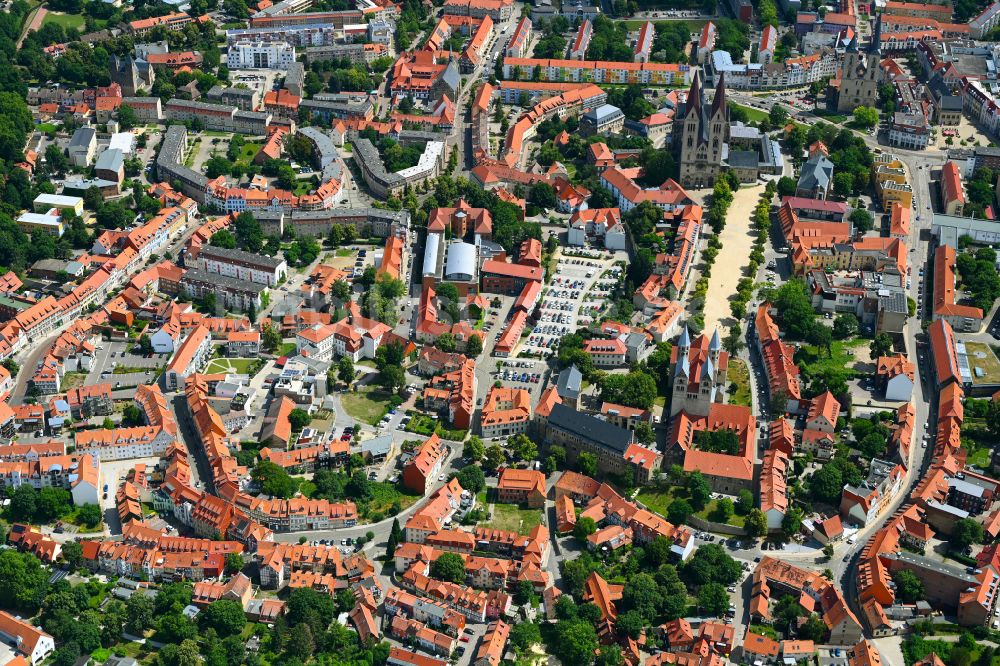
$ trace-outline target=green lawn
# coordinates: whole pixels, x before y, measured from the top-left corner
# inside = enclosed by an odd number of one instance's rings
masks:
[[[495,504],[493,519],[489,527],[497,529],[515,532],[526,535],[541,522],[541,509],[521,509],[517,505],[505,504]]]
[[[761,110],[750,107],[737,104],[733,104],[733,106],[744,110],[747,114],[749,121],[759,121],[769,118],[768,114]]]
[[[822,117],[823,119],[832,123],[839,124],[846,122],[849,118],[846,116],[827,111],[821,108],[817,108],[816,110],[810,110],[814,115]]]
[[[752,398],[750,385],[748,368],[744,361],[737,359],[732,359],[730,362],[727,376],[730,382],[728,402],[731,404],[750,407]]]
[[[51,123],[41,123],[36,126],[36,130],[44,134],[57,131],[57,126]]]
[[[223,374],[227,373],[246,374],[253,374],[254,367],[259,363],[259,359],[227,358],[217,358],[210,361],[206,367],[204,372],[207,374]]]
[[[349,248],[338,248],[335,253],[335,257],[353,257],[356,253],[356,251]]]
[[[963,437],[962,442],[963,447],[968,450],[967,464],[983,469],[989,469],[991,458],[991,453],[989,447],[979,447],[972,441]]]
[[[390,409],[390,394],[371,387],[364,387],[357,392],[341,394],[341,402],[347,414],[355,419],[375,426]]]
[[[69,31],[74,30],[78,31],[82,29],[85,23],[85,19],[82,15],[74,14],[58,14],[50,11],[46,13],[42,23],[43,26],[49,23],[59,25]]]
[[[738,527],[742,527],[745,522],[744,517],[735,514],[724,520],[721,515],[716,515],[717,509],[717,500],[712,499],[705,507],[702,511],[696,512],[696,515],[701,518],[715,522],[724,523]]]
[[[651,19],[654,24],[661,21],[682,22],[687,24],[692,33],[700,32],[708,21],[695,19],[678,19],[669,17],[667,18]],[[643,20],[626,20],[622,21],[629,30],[637,30],[647,21]]]
[[[855,376],[858,372],[852,368],[856,362],[856,356],[846,353],[850,350],[868,345],[868,340],[857,338],[852,340],[834,341],[831,346],[831,351],[829,355],[826,350],[804,343],[795,356],[795,360],[800,366],[809,366],[809,371],[803,370],[807,374],[812,375],[828,371],[846,373],[848,378]]]
[[[376,522],[386,516],[406,509],[421,499],[422,495],[403,493],[397,485],[384,482],[371,482],[369,486],[373,494],[372,499],[366,504],[363,517],[372,522]]]
[[[251,163],[263,144],[255,143],[244,143],[244,144],[236,161],[239,163],[244,163],[248,164]]]
[[[671,487],[665,490],[652,487],[644,487],[639,493],[636,500],[646,506],[649,510],[665,516],[668,508],[675,499],[682,496],[681,488]]]
[[[282,343],[279,347],[277,351],[277,356],[291,356],[295,354],[297,348],[295,342],[289,342],[287,343]]]

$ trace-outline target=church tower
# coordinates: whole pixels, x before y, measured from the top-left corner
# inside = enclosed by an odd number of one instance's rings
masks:
[[[869,49],[863,53],[859,48],[857,34],[853,37],[846,50],[841,71],[841,80],[837,106],[838,112],[850,113],[859,106],[875,107],[878,97],[878,92],[881,52],[880,44],[882,20],[879,15]]]
[[[726,102],[724,73],[719,75],[719,80],[711,106],[707,103],[700,73],[696,71],[684,107],[675,121],[675,140],[679,155],[680,184],[685,187],[711,187],[720,174],[729,136],[729,112]]]

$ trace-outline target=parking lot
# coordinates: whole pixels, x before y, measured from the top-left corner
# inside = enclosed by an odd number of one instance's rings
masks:
[[[521,353],[546,358],[554,354],[562,337],[594,322],[605,305],[605,301],[616,283],[622,271],[621,267],[611,265],[612,260],[607,254],[597,251],[584,251],[588,257],[559,256],[554,277],[542,297],[539,320],[520,349]]]
[[[131,353],[134,344],[118,341],[104,341],[99,343],[95,351],[95,359],[88,376],[88,383],[110,382],[114,388],[128,387],[150,382],[158,374],[159,368],[169,361],[170,354],[166,353],[145,356]],[[135,372],[123,372],[126,370],[135,370]]]

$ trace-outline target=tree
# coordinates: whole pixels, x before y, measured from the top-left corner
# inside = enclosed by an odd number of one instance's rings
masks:
[[[853,115],[855,124],[866,129],[870,129],[876,126],[879,120],[879,115],[877,109],[865,106],[858,106],[853,111]]]
[[[925,592],[923,582],[911,571],[903,569],[894,573],[892,577],[896,587],[896,596],[904,603],[913,603],[924,598]]]
[[[439,335],[434,343],[437,348],[445,352],[450,353],[456,351],[456,342],[453,335],[450,333],[446,332]]]
[[[839,340],[849,339],[857,335],[859,328],[859,323],[857,317],[851,313],[840,313],[835,318],[833,323],[832,332],[833,337]]]
[[[578,540],[582,542],[586,542],[588,536],[595,533],[597,529],[596,522],[590,517],[584,516],[579,519],[573,529],[573,536]]]
[[[795,509],[791,509],[782,517],[782,530],[786,537],[791,537],[798,533],[801,529],[802,517],[801,512]]]
[[[704,477],[700,472],[695,471],[688,476],[687,487],[690,498],[690,502],[695,511],[700,511],[704,509],[711,497],[711,492],[707,482]]]
[[[138,119],[134,110],[129,104],[123,104],[117,109],[118,121],[122,129],[128,130],[134,128],[138,123]]]
[[[41,522],[49,522],[66,514],[71,510],[71,497],[70,492],[62,488],[54,487],[44,487],[38,493],[36,518]]]
[[[552,185],[545,182],[540,181],[531,186],[528,198],[530,202],[544,209],[552,209],[556,207],[557,201],[555,190]]]
[[[518,434],[509,438],[507,444],[508,448],[516,459],[524,461],[529,461],[534,460],[537,456],[537,445],[524,434]]]
[[[225,560],[225,564],[226,572],[231,575],[242,571],[245,565],[244,559],[240,553],[227,553]]]
[[[505,455],[502,449],[497,444],[493,444],[485,450],[484,466],[488,469],[495,470],[505,461]]]
[[[82,563],[82,545],[76,541],[68,541],[62,545],[62,558],[72,570],[78,568]]]
[[[891,337],[886,333],[880,333],[875,336],[870,345],[870,349],[871,357],[874,359],[884,356],[888,356],[893,350],[893,345]]]
[[[348,385],[353,381],[355,373],[354,363],[349,356],[342,356],[338,362],[338,379]]]
[[[213,629],[222,637],[239,634],[246,625],[246,619],[242,606],[238,602],[224,599],[209,604],[198,617],[202,630]]]
[[[951,540],[951,545],[959,550],[963,550],[971,545],[983,542],[984,532],[982,524],[971,518],[964,518],[957,521],[953,529]]]
[[[99,505],[90,503],[80,506],[77,512],[78,519],[88,527],[93,528],[100,524],[102,519],[102,512]]]
[[[787,176],[782,176],[779,180],[777,186],[777,194],[781,197],[794,196],[797,186],[795,179]]]
[[[154,617],[153,608],[153,601],[144,595],[132,595],[126,602],[125,606],[127,619],[125,625],[125,630],[134,635],[140,636],[148,629],[152,626]]]
[[[579,620],[571,620],[558,623],[555,630],[556,639],[552,647],[553,651],[563,664],[576,664],[582,666],[589,664],[593,661],[595,652],[598,647],[598,639],[593,625],[587,622]]]
[[[619,615],[615,627],[616,631],[621,635],[629,637],[634,639],[639,637],[646,625],[646,621],[642,613],[636,610],[630,610]]]
[[[11,498],[11,515],[13,519],[17,521],[28,522],[33,520],[37,511],[37,491],[31,486],[27,484],[22,484],[16,488]]]
[[[835,173],[833,180],[835,194],[842,197],[847,197],[851,195],[854,189],[854,176],[848,171]]]
[[[540,629],[538,625],[532,622],[520,622],[511,627],[509,638],[515,649],[521,652],[525,651],[534,645],[540,643],[542,639]]]
[[[456,475],[462,487],[474,494],[483,490],[486,486],[484,473],[481,468],[475,465],[469,465],[462,468]]]
[[[464,445],[463,456],[474,462],[479,462],[483,457],[485,453],[485,446],[481,438],[475,435],[471,435]]]
[[[874,220],[871,214],[862,208],[858,208],[853,211],[850,216],[850,220],[853,224],[857,233],[862,235],[873,229]]]
[[[260,487],[262,492],[267,495],[284,499],[291,498],[294,493],[296,486],[295,480],[291,478],[283,468],[270,461],[260,461],[251,473],[251,477]]]
[[[726,588],[722,585],[718,583],[708,583],[700,587],[697,597],[699,608],[709,615],[720,616],[725,613],[729,605],[729,597]]]
[[[655,434],[651,425],[647,422],[644,421],[637,424],[634,431],[636,438],[640,443],[647,444],[652,444],[655,440]]]
[[[387,557],[392,558],[398,545],[403,541],[403,534],[398,518],[394,518],[391,528],[389,536],[387,540]]]
[[[379,384],[389,391],[393,393],[405,384],[405,374],[401,366],[395,365],[390,365],[380,370],[378,377]]]
[[[466,355],[472,358],[476,358],[482,353],[483,345],[481,335],[473,334],[469,336],[466,345]]]
[[[280,332],[276,328],[269,324],[267,324],[262,327],[262,335],[261,339],[262,345],[265,351],[274,352],[283,342]]]
[[[466,578],[464,560],[459,554],[455,553],[445,552],[432,562],[430,569],[430,576],[436,579],[450,582],[458,584],[464,583]]]
[[[582,452],[577,457],[577,465],[581,473],[592,478],[597,476],[597,459],[593,454],[586,452]]]
[[[312,417],[307,411],[300,408],[296,408],[291,410],[288,416],[288,419],[294,433],[295,432],[300,431],[311,423]]]
[[[726,522],[734,515],[734,504],[732,500],[728,498],[723,498],[717,501],[715,512],[714,510],[712,517],[720,522]]]
[[[694,510],[689,502],[682,498],[673,500],[667,509],[667,519],[672,523],[676,525],[681,525],[686,523],[690,515],[694,513]]]
[[[739,492],[735,506],[735,511],[740,515],[747,515],[754,506],[754,498],[752,493],[746,489],[739,490]]]
[[[691,586],[697,587],[713,582],[728,585],[735,583],[739,578],[741,571],[741,567],[719,544],[709,543],[700,546],[689,560],[685,562],[680,571],[682,579]]]

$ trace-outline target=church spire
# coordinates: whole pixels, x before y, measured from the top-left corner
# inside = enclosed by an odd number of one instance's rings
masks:
[[[875,28],[869,50],[870,53],[875,54],[881,54],[882,15],[880,13],[876,19]]]
[[[725,71],[719,73],[719,78],[714,97],[712,107],[712,116],[714,117],[720,108],[725,112],[726,108],[725,79]]]

